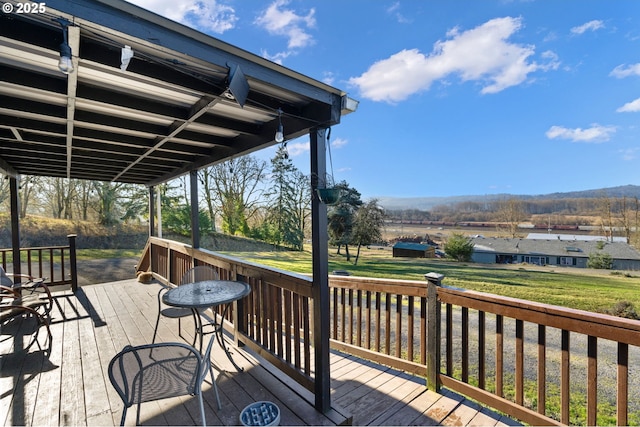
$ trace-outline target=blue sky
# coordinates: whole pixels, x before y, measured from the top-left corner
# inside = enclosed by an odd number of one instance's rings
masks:
[[[418,197],[494,194],[539,194],[590,189],[640,183],[640,21],[640,2],[633,0],[501,0],[402,0],[274,0],[133,0],[138,5],[343,90],[360,102],[357,112],[345,117],[331,132],[333,169],[336,180],[345,180],[366,198],[387,196]],[[290,154],[301,171],[309,173],[308,137],[287,142]],[[274,151],[259,153],[267,161]]]

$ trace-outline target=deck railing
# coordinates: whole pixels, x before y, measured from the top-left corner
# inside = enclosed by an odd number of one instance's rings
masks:
[[[640,365],[640,322],[611,316],[442,286],[442,276],[433,273],[425,275],[426,281],[414,281],[337,276],[330,276],[331,316],[330,331],[331,347],[427,377],[428,386],[436,391],[446,387],[529,424],[605,424],[628,425],[630,411],[637,413],[640,403],[637,391]],[[251,284],[253,292],[233,309],[227,319],[234,327],[236,339],[253,349],[308,389],[313,390],[314,371],[312,345],[313,304],[310,278],[250,263],[204,250],[193,250],[189,246],[152,237],[139,268],[150,268],[159,279],[174,283],[191,264],[208,264],[219,270],[222,278],[243,280]],[[615,407],[612,420],[606,407]]]
[[[45,278],[44,283],[49,286],[70,285],[75,293],[78,285],[76,262],[76,234],[67,235],[68,239],[68,244],[59,246],[35,247],[19,248],[21,264],[20,274],[27,275],[38,278]],[[14,250],[10,248],[0,249],[0,261],[5,271],[12,273],[14,272],[12,260]]]
[[[235,340],[248,346],[306,388],[313,391],[315,373],[312,351],[312,331],[313,309],[310,278],[251,263],[202,249],[193,249],[188,245],[172,241],[151,237],[138,266],[138,270],[150,270],[158,280],[170,285],[177,285],[180,278],[193,265],[207,265],[216,269],[222,279],[246,281],[251,287],[252,292],[240,302],[234,304],[228,312],[226,322],[232,326]]]

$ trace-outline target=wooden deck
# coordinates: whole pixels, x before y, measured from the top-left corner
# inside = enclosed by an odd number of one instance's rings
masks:
[[[33,344],[26,352],[22,350],[31,337],[27,332],[22,339],[15,337],[19,325],[3,326],[0,345],[0,421],[5,425],[118,425],[122,411],[122,403],[108,380],[107,366],[111,358],[126,344],[136,345],[150,342],[156,317],[157,284],[144,285],[131,280],[82,287],[75,295],[69,291],[58,291],[54,293],[56,303],[53,311],[51,328],[54,338],[49,348],[42,349]],[[327,414],[321,414],[313,409],[313,394],[294,384],[262,359],[244,349],[233,348],[234,360],[245,370],[237,373],[220,348],[215,345],[213,359],[223,409],[217,410],[210,382],[205,381],[204,392],[207,423],[211,425],[237,425],[240,411],[251,402],[266,400],[275,402],[281,410],[281,425],[331,425],[340,424],[367,425],[518,425],[511,420],[446,390],[440,395],[426,390],[425,380],[336,351],[331,354],[332,401],[335,408]],[[143,425],[191,425],[200,423],[196,400],[187,397],[143,404],[141,418]],[[177,323],[173,319],[161,323],[160,341],[179,341]],[[183,335],[190,339],[193,326],[183,321]],[[128,413],[127,424],[135,423],[135,407]],[[38,341],[47,347],[43,328]],[[28,329],[30,323],[26,320],[21,327]]]

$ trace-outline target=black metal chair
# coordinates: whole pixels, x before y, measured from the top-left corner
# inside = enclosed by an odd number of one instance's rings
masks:
[[[4,268],[0,264],[0,286],[2,286],[16,292],[23,297],[36,297],[43,302],[39,305],[43,307],[46,315],[50,312],[53,306],[53,298],[49,288],[44,283],[46,279],[44,278],[38,278],[24,274],[19,275],[5,272]],[[21,281],[25,279],[25,283]],[[16,282],[19,277],[20,280]]]
[[[18,291],[14,289],[0,285],[0,330],[3,336],[7,331],[10,336],[16,334],[16,328],[22,330],[21,324],[15,324],[11,327],[12,322],[17,322],[24,318],[32,317],[37,322],[32,341],[24,350],[28,349],[33,343],[38,342],[38,334],[41,326],[46,327],[48,342],[48,348],[50,349],[52,342],[52,335],[49,324],[49,311],[51,303],[36,296],[30,296],[22,297]],[[44,308],[44,312],[39,311]]]
[[[200,313],[189,308],[171,307],[165,306],[162,302],[162,295],[171,288],[164,285],[158,293],[157,297],[158,303],[158,313],[153,336],[152,343],[156,342],[158,329],[161,317],[165,317],[169,318],[178,319],[178,326],[179,336],[182,337],[181,333],[182,329],[181,324],[181,319],[186,317],[193,316],[196,325],[201,325],[197,317]],[[207,266],[197,266],[188,270],[181,278],[179,285],[183,285],[189,283],[206,280],[218,280],[219,276],[217,272],[214,268]],[[198,335],[197,329],[194,333],[194,338],[191,345],[195,346]]]
[[[202,384],[209,371],[216,397],[218,409],[221,409],[220,401],[214,374],[210,360],[213,336],[207,347],[205,354],[201,355],[194,347],[184,343],[174,342],[149,344],[137,346],[127,346],[112,358],[108,368],[109,378],[113,386],[124,403],[124,407],[120,425],[124,425],[128,408],[137,404],[136,425],[140,425],[140,407],[142,403],[173,397],[191,395],[197,397],[199,405],[202,425],[206,425],[206,421],[202,393]]]

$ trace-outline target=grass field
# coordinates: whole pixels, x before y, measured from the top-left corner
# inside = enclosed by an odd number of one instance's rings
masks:
[[[502,266],[461,263],[439,259],[393,258],[390,250],[379,250],[369,249],[363,250],[357,265],[353,264],[354,249],[349,263],[344,255],[336,255],[336,248],[330,248],[329,261],[329,271],[344,270],[355,276],[401,279],[406,280],[425,280],[423,275],[432,271],[446,276],[443,282],[446,285],[555,305],[598,312],[606,312],[622,301],[629,301],[640,311],[640,272],[632,274],[610,271],[592,270],[563,267],[543,267],[531,265],[516,265]],[[311,273],[311,252],[226,252],[227,254],[281,269],[301,273]]]

